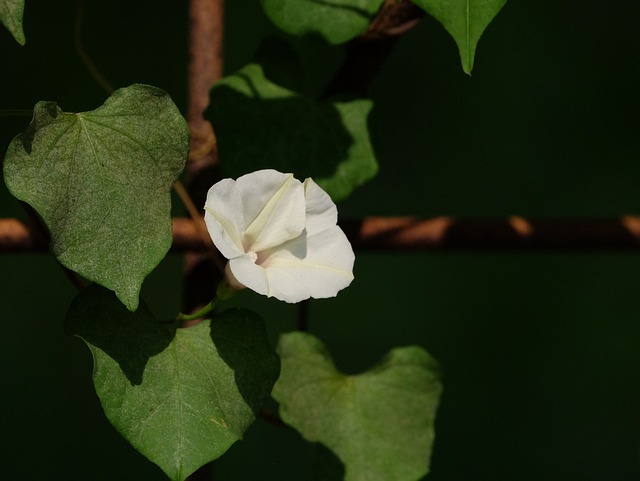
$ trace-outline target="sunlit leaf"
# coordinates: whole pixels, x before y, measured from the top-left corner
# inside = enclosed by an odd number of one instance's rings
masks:
[[[29,127],[12,141],[5,156],[4,171],[6,184],[14,196],[28,203],[40,214],[51,233],[51,250],[61,263],[88,279],[115,291],[122,302],[131,310],[137,308],[140,288],[144,279],[165,256],[172,243],[170,190],[185,163],[188,150],[189,131],[185,121],[168,95],[160,89],[143,85],[134,85],[117,91],[97,110],[77,114],[65,113],[53,102],[40,102],[35,106],[34,117]]]
[[[260,65],[251,63],[235,74],[225,78],[214,87],[211,93],[211,104],[208,113],[215,127],[218,141],[220,161],[226,175],[234,177],[265,168],[294,173],[300,179],[311,177],[337,201],[349,195],[353,189],[374,177],[378,168],[368,132],[367,119],[372,106],[372,101],[362,99],[336,102],[320,102],[275,84],[266,78]]]
[[[269,347],[262,319],[250,311],[235,309],[223,312],[212,321],[205,321],[193,327],[176,329],[155,321],[142,302],[135,314],[126,310],[111,292],[98,286],[92,286],[81,293],[73,302],[65,323],[66,331],[84,339],[93,354],[94,362],[93,381],[107,418],[134,447],[156,464],[174,481],[181,481],[204,464],[219,457],[235,442],[241,438],[265,400],[278,376],[279,359]]]
[[[280,28],[288,33],[301,36],[306,35],[320,35],[331,44],[338,44],[346,42],[364,31],[371,22],[384,0],[260,0],[263,8],[268,17]]]
[[[20,45],[24,45],[26,41],[23,29],[23,24],[24,0],[0,0],[0,22],[5,26]]]
[[[326,349],[319,340],[306,333],[291,333],[281,337],[277,350],[281,358],[282,366],[281,376],[274,387],[273,396],[280,404],[280,414],[284,422],[298,430],[306,440],[320,442],[332,450],[345,465],[345,481],[416,481],[429,472],[429,462],[434,436],[433,423],[441,391],[437,364],[423,349],[415,346],[394,349],[377,365],[361,375],[345,375],[336,369]]]
[[[508,0],[411,0],[439,21],[453,37],[458,47],[464,72],[470,74],[474,64],[475,53],[478,41],[489,24]]]

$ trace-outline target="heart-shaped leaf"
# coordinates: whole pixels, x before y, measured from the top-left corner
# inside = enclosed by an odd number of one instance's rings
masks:
[[[169,96],[162,90],[147,85],[134,85],[117,91],[97,110],[77,114],[65,113],[53,102],[39,102],[35,107],[33,120],[27,129],[12,141],[5,156],[4,171],[6,184],[14,196],[28,203],[40,214],[51,233],[51,250],[61,263],[88,279],[115,291],[119,299],[132,311],[137,308],[140,288],[144,279],[166,255],[172,243],[171,206],[170,191],[179,173],[183,170],[188,151],[189,133],[186,123]]]
[[[204,464],[219,457],[236,441],[240,439],[267,397],[279,373],[279,359],[269,346],[262,319],[250,311],[236,309],[225,311],[212,321],[205,321],[193,327],[177,329],[156,322],[143,304],[133,313],[125,309],[111,292],[98,286],[90,286],[72,302],[65,324],[67,332],[83,338],[93,354],[94,362],[93,382],[107,417],[114,426],[136,449],[159,466],[173,481],[181,481]]]
[[[326,349],[319,340],[306,333],[291,333],[281,337],[277,349],[282,361],[281,376],[274,387],[273,396],[280,404],[280,414],[284,422],[298,430],[305,439],[322,443],[332,450],[345,465],[345,481],[415,481],[427,474],[434,435],[433,424],[441,389],[436,362],[421,348],[414,346],[394,349],[376,366],[363,374],[352,376],[340,373],[335,367]]]
[[[346,42],[364,31],[368,26],[384,0],[288,0],[261,0],[262,7],[269,18],[280,28],[288,33],[301,36],[306,35],[321,35],[328,43],[337,44]]]
[[[374,177],[378,168],[368,132],[367,118],[372,106],[372,101],[362,99],[342,102],[320,102],[277,85],[266,78],[260,64],[250,64],[233,75],[226,77],[213,87],[208,115],[216,129],[221,164],[226,174],[234,178],[257,170],[268,168],[294,173],[300,180],[310,176],[336,201],[348,196],[352,190]]]
[[[475,53],[478,41],[489,24],[508,0],[411,0],[417,5],[422,8],[441,23],[454,39],[458,47],[464,72],[470,74],[474,64]]]
[[[24,0],[0,0],[0,21],[8,30],[20,45],[24,45],[26,41],[23,29],[23,24]]]

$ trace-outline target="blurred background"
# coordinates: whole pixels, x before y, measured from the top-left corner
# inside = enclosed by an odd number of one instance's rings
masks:
[[[394,347],[419,343],[442,364],[444,392],[438,414],[430,480],[639,480],[640,472],[640,253],[396,253],[356,253],[355,282],[335,299],[310,302],[310,330],[328,345],[340,369],[353,374],[368,368]],[[628,1],[597,2],[593,0],[517,2],[509,1],[479,42],[472,78],[462,72],[455,44],[443,28],[429,17],[402,38],[369,91],[376,104],[370,119],[380,166],[379,176],[338,206],[341,219],[375,215],[495,217],[614,217],[640,213],[640,36],[637,26],[640,4]],[[6,344],[0,349],[2,477],[13,480],[164,480],[162,472],[133,450],[106,421],[91,383],[92,358],[81,340],[65,336],[61,324],[75,291],[49,255],[0,255],[0,296]],[[187,60],[187,2],[156,0],[91,0],[84,9],[83,46],[106,78],[117,87],[146,82],[166,90],[185,113]],[[30,109],[39,100],[56,100],[65,111],[93,110],[107,97],[82,64],[74,45],[75,1],[26,1],[24,48],[0,28],[1,109]],[[214,467],[215,480],[311,480],[314,461],[325,454],[306,444],[295,431],[259,419]],[[265,35],[281,35],[264,16],[257,1],[233,0],[226,4],[225,67],[228,74],[248,63]],[[182,258],[171,254],[143,285],[143,297],[157,317],[171,318],[180,310]],[[274,346],[279,333],[295,329],[296,308],[243,291],[233,300],[264,315]],[[325,83],[343,58],[341,48],[292,38],[310,77]],[[0,117],[0,152],[28,124],[29,118]],[[18,203],[0,187],[0,217],[24,217]]]

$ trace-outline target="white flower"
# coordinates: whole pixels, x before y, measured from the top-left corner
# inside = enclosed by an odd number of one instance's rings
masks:
[[[333,297],[353,280],[354,253],[348,240],[337,224],[337,209],[330,196],[309,178],[302,183],[290,174],[284,174],[274,170],[261,170],[240,177],[235,181],[231,179],[222,180],[210,188],[205,205],[205,221],[214,244],[229,261],[226,270],[228,283],[235,288],[247,287],[263,295],[294,303],[311,297],[322,298]]]

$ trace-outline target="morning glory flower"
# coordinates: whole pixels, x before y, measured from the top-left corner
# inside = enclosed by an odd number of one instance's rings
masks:
[[[210,187],[205,205],[205,222],[214,243],[223,256],[227,258],[226,279],[230,286],[237,289],[247,287],[263,295],[294,303],[305,299],[333,297],[353,280],[354,253],[348,240],[337,224],[337,209],[330,196],[309,178],[302,182],[287,174],[272,170],[261,170],[240,177],[236,180],[225,179]]]

